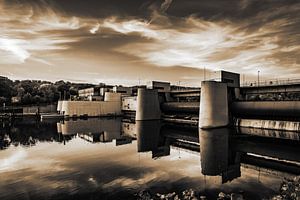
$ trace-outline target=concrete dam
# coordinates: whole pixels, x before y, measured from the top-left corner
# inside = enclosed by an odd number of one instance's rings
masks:
[[[200,88],[190,88],[186,87],[172,86],[167,82],[162,82],[152,81],[150,86],[144,86],[126,87],[116,86],[110,90],[107,88],[84,89],[90,92],[79,91],[79,100],[69,100],[59,101],[57,110],[59,114],[68,117],[79,117],[124,116],[136,121],[153,120],[160,120],[171,123],[195,126],[197,126],[201,129],[207,129],[227,127],[250,128],[257,128],[278,131],[300,131],[300,88],[299,84],[280,85],[240,87],[240,75],[235,73],[221,71],[219,80],[213,80],[203,81]]]

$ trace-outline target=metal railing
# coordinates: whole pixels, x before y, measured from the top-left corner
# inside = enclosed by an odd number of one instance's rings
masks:
[[[288,85],[300,84],[300,79],[267,79],[269,80],[265,80],[257,82],[258,81],[250,82],[245,82],[240,85],[243,87],[258,87],[271,86]]]

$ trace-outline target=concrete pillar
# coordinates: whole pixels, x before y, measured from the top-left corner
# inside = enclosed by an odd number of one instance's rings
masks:
[[[57,106],[57,112],[60,114],[62,110],[62,102],[64,101],[59,100]]]
[[[139,88],[138,90],[137,101],[136,118],[137,122],[139,120],[157,120],[161,118],[161,114],[159,101],[158,94],[157,90],[146,89],[144,88]]]
[[[241,97],[240,91],[240,88],[234,88],[235,98],[235,99],[239,100],[243,99]]]
[[[116,102],[121,102],[121,93],[105,92],[104,101],[109,102],[113,102],[111,101]]]
[[[227,126],[229,121],[228,112],[228,102],[227,85],[226,83],[211,81],[203,81],[201,84],[201,96],[200,105],[199,124],[199,128],[205,129],[222,127]]]

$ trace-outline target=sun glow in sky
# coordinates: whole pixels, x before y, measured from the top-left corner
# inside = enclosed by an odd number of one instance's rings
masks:
[[[286,78],[296,78],[300,76],[300,13],[300,1],[245,0],[241,1],[234,0],[229,2],[220,0],[204,1],[193,0],[183,1],[162,0],[140,1],[135,0],[126,2],[118,0],[108,1],[88,0],[90,1],[75,0],[71,2],[67,0],[0,0],[0,74],[15,79],[43,79],[55,81],[61,79],[79,82],[104,82],[118,84],[137,84],[138,80],[165,80],[175,83],[179,81],[183,84],[190,85],[199,85],[205,68],[208,74],[220,69],[241,73],[249,80],[255,79],[256,74],[259,69],[263,79]]]

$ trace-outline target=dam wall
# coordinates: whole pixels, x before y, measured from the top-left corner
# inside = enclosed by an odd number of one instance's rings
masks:
[[[291,131],[300,132],[300,122],[296,121],[286,121],[270,120],[252,119],[237,119],[235,123],[235,125],[239,127],[258,128],[264,129],[279,130]]]
[[[237,132],[244,134],[256,136],[263,137],[277,138],[280,139],[296,140],[300,141],[300,132],[282,130],[268,129],[257,128],[247,127],[243,127],[239,126],[238,128],[237,126]]]
[[[89,116],[94,117],[99,116],[120,115],[121,115],[121,94],[117,93],[105,93],[105,96],[104,101],[62,101],[61,106],[60,114],[71,117],[76,116]]]
[[[137,96],[129,96],[127,97],[122,97],[122,106],[121,104],[122,111],[130,111],[135,112],[137,108]]]

